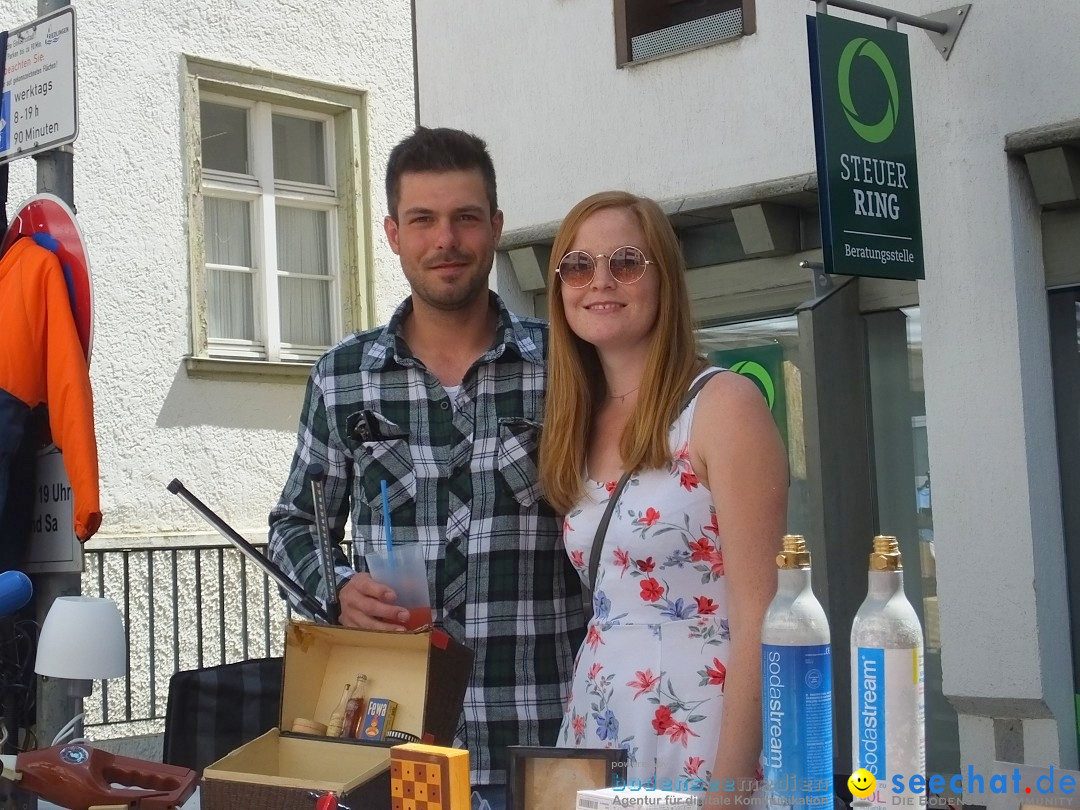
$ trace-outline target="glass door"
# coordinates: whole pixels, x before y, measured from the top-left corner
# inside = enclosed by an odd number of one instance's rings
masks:
[[[1068,594],[1070,614],[1075,617],[1080,609],[1080,499],[1074,495],[1080,490],[1080,287],[1053,291],[1049,295],[1049,308],[1056,423]],[[1077,710],[1077,733],[1080,740],[1080,684],[1076,681],[1080,668],[1080,629],[1074,621],[1070,621],[1072,642],[1074,693]]]
[[[788,504],[788,527],[806,526],[809,497],[803,423],[801,376],[798,364],[799,346],[799,330],[796,316],[790,315],[747,322],[705,327],[698,331],[699,345],[711,363],[738,372],[755,382],[768,404],[787,449],[791,479]]]
[[[957,713],[942,693],[941,647],[934,547],[932,484],[926,428],[925,391],[923,386],[921,320],[918,306],[863,315],[867,333],[877,532],[898,536],[904,561],[906,594],[919,615],[923,627],[925,659],[926,759],[928,772],[949,776],[960,771]]]

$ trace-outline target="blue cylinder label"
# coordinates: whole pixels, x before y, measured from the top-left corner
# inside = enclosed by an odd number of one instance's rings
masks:
[[[763,752],[765,762],[763,791],[771,808],[804,808],[808,806],[832,807],[833,798],[833,741],[830,645],[787,646],[762,644]]]

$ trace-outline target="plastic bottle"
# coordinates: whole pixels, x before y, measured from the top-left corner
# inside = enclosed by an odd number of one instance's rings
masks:
[[[363,674],[358,674],[352,692],[347,703],[343,727],[340,737],[358,738],[366,706],[367,676]]]
[[[332,737],[337,737],[341,735],[347,703],[349,699],[351,688],[349,684],[346,684],[343,692],[336,706],[331,714],[329,721],[327,725],[326,735]]]
[[[876,536],[870,557],[868,593],[854,620],[851,636],[852,732],[852,771],[865,767],[875,776],[879,788],[870,798],[871,807],[920,806],[925,791],[914,792],[908,788],[911,775],[925,775],[925,726],[923,650],[923,633],[916,613],[904,593],[902,561],[895,536]],[[901,776],[906,791],[897,794],[890,783],[894,775]]]
[[[830,634],[826,615],[811,588],[810,556],[802,535],[788,535],[783,538],[783,550],[778,556],[778,590],[766,613],[762,628],[762,684],[764,779],[763,791],[770,808],[831,808],[833,801],[833,753]]]

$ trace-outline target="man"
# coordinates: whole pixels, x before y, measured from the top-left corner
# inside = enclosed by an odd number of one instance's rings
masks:
[[[458,733],[469,749],[473,783],[495,808],[502,806],[508,745],[553,745],[562,714],[562,702],[583,628],[579,582],[562,551],[559,522],[538,491],[536,453],[543,408],[546,325],[512,315],[487,285],[504,219],[497,207],[495,170],[482,139],[456,130],[420,128],[394,148],[388,163],[386,235],[413,291],[385,327],[349,336],[314,366],[303,406],[296,454],[280,501],[271,513],[270,555],[311,593],[325,600],[314,530],[308,470],[316,462],[329,471],[324,490],[332,538],[340,541],[351,508],[356,567],[366,569],[363,554],[386,547],[380,482],[386,480],[394,544],[422,543],[427,563],[435,621],[477,655]],[[357,574],[342,556],[336,566],[343,625],[372,629],[399,629],[408,612],[393,604],[394,593],[363,570]]]

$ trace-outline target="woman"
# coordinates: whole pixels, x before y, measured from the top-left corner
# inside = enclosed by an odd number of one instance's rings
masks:
[[[776,587],[775,558],[785,526],[787,479],[786,454],[763,397],[752,382],[732,372],[714,374],[684,410],[681,401],[708,365],[696,350],[680,247],[668,220],[656,203],[624,192],[604,192],[585,199],[569,212],[555,238],[549,275],[550,326],[549,381],[540,454],[540,478],[549,502],[565,516],[564,539],[568,554],[587,585],[591,545],[610,494],[625,470],[635,471],[616,504],[603,544],[593,598],[594,615],[576,662],[573,685],[557,743],[564,746],[622,748],[627,752],[628,777],[671,789],[693,787],[696,780],[737,786],[756,777],[761,749],[760,625]]]

